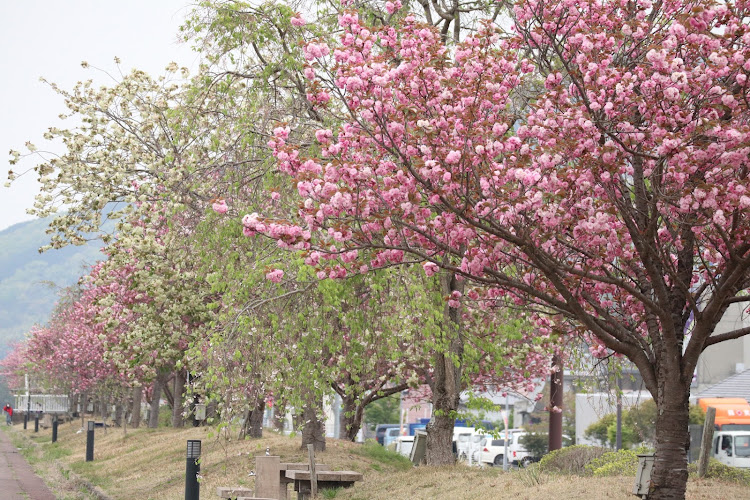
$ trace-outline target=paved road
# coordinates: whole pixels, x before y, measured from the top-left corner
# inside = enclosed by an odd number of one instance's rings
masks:
[[[31,467],[17,449],[11,442],[10,437],[4,432],[0,431],[0,497],[4,500],[55,500],[55,495],[49,490],[41,479],[35,475]]]

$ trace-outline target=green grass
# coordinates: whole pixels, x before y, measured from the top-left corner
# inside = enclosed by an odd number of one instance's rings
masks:
[[[43,447],[44,459],[47,460],[57,460],[64,457],[72,455],[72,451],[63,447],[58,443],[48,443]]]
[[[97,474],[94,462],[74,462],[69,465],[72,471],[77,474],[84,477],[92,484],[106,490],[106,489],[112,482],[111,478]]]
[[[410,460],[404,456],[394,451],[389,450],[382,446],[373,440],[369,440],[353,452],[355,453],[399,470],[410,470],[413,466]],[[375,468],[376,464],[372,464],[375,470],[380,470]]]

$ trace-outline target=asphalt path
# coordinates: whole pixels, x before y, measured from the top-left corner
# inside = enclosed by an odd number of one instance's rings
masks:
[[[0,497],[4,500],[55,500],[55,496],[35,473],[16,447],[12,443],[6,432],[0,431]]]

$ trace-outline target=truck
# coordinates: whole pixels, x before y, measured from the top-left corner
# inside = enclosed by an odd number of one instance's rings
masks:
[[[723,464],[733,467],[742,468],[750,468],[750,430],[732,430],[728,431],[723,430],[715,432],[712,444],[711,455]]]
[[[712,407],[716,408],[715,425],[717,430],[722,431],[733,431],[737,430],[750,431],[750,404],[743,398],[700,398],[698,402],[705,413],[708,407]]]

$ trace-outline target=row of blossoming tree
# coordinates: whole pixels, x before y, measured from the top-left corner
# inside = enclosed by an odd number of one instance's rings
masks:
[[[211,403],[223,421],[244,418],[243,434],[257,435],[265,406],[273,404],[278,413],[293,411],[304,424],[303,440],[324,447],[321,411],[323,397],[336,394],[342,399],[341,436],[353,440],[361,426],[364,407],[375,400],[421,384],[428,384],[440,426],[430,433],[430,463],[452,462],[451,438],[461,390],[474,386],[497,389],[523,388],[550,367],[546,342],[528,343],[521,333],[528,327],[524,321],[458,300],[464,281],[454,273],[437,273],[437,266],[416,273],[405,258],[394,268],[347,278],[346,266],[318,267],[326,253],[290,255],[276,244],[243,238],[239,213],[256,212],[290,218],[297,212],[296,191],[278,171],[267,141],[280,122],[294,124],[297,135],[312,142],[320,126],[335,127],[342,118],[321,114],[308,102],[304,42],[331,38],[342,10],[318,9],[316,23],[306,23],[300,13],[276,3],[258,6],[205,2],[184,25],[198,43],[206,63],[195,77],[171,64],[165,77],[153,78],[139,70],[121,76],[115,85],[97,88],[88,80],[69,91],[51,86],[65,98],[71,116],[81,120],[77,128],[51,128],[46,137],[61,140],[67,151],[59,156],[32,150],[44,160],[34,167],[43,188],[33,213],[52,216],[50,249],[96,237],[106,219],[117,221],[114,234],[103,234],[106,260],[94,266],[75,295],[59,304],[59,311],[48,325],[35,329],[5,365],[14,374],[33,372],[51,389],[114,395],[130,410],[137,425],[144,388],[151,405],[150,426],[158,425],[158,405],[163,393],[172,406],[172,425],[182,425],[186,408],[182,395],[195,395]],[[363,6],[370,16],[394,21],[395,6]],[[350,253],[343,261],[350,264],[357,256]]]
[[[196,76],[180,85],[135,72],[114,87],[95,90],[85,83],[63,96],[85,123],[76,130],[49,130],[66,143],[67,153],[35,167],[43,186],[36,213],[47,216],[62,202],[68,211],[54,220],[52,246],[81,242],[85,233],[98,230],[104,208],[121,203],[109,216],[122,218],[106,265],[113,270],[136,267],[127,290],[137,290],[127,319],[103,322],[101,338],[118,337],[105,348],[117,366],[149,366],[144,383],[157,382],[159,370],[198,374],[196,384],[228,407],[241,394],[249,417],[272,395],[275,404],[303,412],[309,442],[321,440],[317,409],[325,392],[338,392],[352,417],[375,395],[398,389],[413,375],[431,384],[435,415],[429,427],[428,462],[449,462],[450,433],[460,390],[479,380],[500,386],[545,372],[551,344],[588,343],[594,356],[623,356],[637,367],[658,408],[652,498],[683,498],[687,479],[688,390],[699,355],[709,346],[750,333],[747,329],[711,335],[729,305],[745,302],[750,285],[748,163],[750,148],[748,2],[617,0],[525,0],[512,3],[414,2],[415,11],[397,1],[288,6],[277,3],[201,2],[183,28],[207,61]],[[508,308],[525,311],[537,326],[504,331]],[[357,418],[342,427],[353,431]]]

